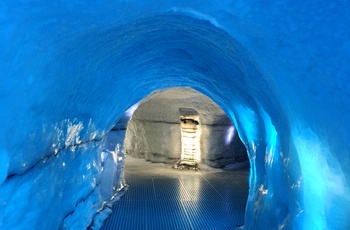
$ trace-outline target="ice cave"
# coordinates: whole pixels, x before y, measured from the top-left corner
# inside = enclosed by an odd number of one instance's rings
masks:
[[[133,188],[128,186],[124,177],[124,159],[132,156],[150,165],[167,165],[176,162],[196,162],[211,170],[220,170],[227,165],[247,161],[249,165],[246,182],[249,188],[244,203],[243,224],[225,229],[350,229],[350,64],[350,2],[345,0],[333,1],[285,1],[229,0],[187,1],[183,0],[47,1],[0,0],[0,96],[0,229],[100,229],[116,207],[126,212],[128,207],[120,205]],[[210,224],[172,229],[221,229]],[[161,229],[156,223],[150,227],[140,227],[136,229]],[[135,176],[146,177],[141,170]],[[198,204],[197,209],[205,205],[206,201]],[[192,182],[180,186],[196,186]]]

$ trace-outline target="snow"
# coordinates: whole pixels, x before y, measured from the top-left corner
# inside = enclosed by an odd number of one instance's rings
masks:
[[[319,1],[267,2],[252,0],[224,1],[145,0],[115,1],[97,1],[89,4],[74,0],[69,2],[4,0],[0,4],[0,219],[0,228],[19,229],[30,226],[34,229],[57,229],[63,226],[68,229],[89,225],[96,210],[100,208],[105,200],[101,194],[100,181],[104,179],[100,152],[104,151],[106,136],[128,109],[156,90],[177,87],[190,87],[207,96],[220,106],[234,124],[238,135],[246,145],[250,162],[250,188],[245,217],[245,229],[258,229],[262,227],[270,229],[350,229],[350,201],[350,144],[350,99],[349,66],[350,52],[350,26],[349,3],[345,1]],[[122,174],[117,165],[111,172],[109,185],[121,182]]]

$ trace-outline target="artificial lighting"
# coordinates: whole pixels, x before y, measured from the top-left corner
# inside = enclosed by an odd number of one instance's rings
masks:
[[[235,129],[233,125],[231,125],[228,129],[226,133],[225,140],[225,144],[228,145],[231,143],[235,134]]]
[[[200,150],[199,143],[200,131],[198,119],[198,116],[181,116],[181,133],[182,147],[181,160],[198,161],[200,160]]]

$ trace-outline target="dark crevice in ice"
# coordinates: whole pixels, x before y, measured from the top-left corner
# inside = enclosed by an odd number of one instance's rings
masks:
[[[40,159],[25,171],[21,173],[14,173],[7,176],[6,180],[10,179],[16,176],[22,176],[26,174],[36,167],[38,165],[45,162],[52,157],[58,157],[59,153],[64,150],[71,148],[78,147],[93,142],[98,142],[104,139],[105,135],[98,139],[94,139],[86,141],[82,141],[82,142],[67,146],[65,146],[57,150],[57,152],[51,154],[44,157]]]
[[[74,209],[68,213],[63,217],[61,225],[61,229],[65,229],[63,228],[62,228],[64,224],[65,219],[69,216],[73,214],[77,208],[78,205],[82,202],[84,202],[95,192],[96,188],[96,187],[94,188],[85,196],[77,202],[76,203]]]

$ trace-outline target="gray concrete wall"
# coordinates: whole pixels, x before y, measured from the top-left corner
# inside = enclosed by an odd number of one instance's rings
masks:
[[[226,138],[229,128],[232,127],[232,123],[225,113],[214,101],[202,94],[190,88],[173,88],[157,92],[143,101],[135,111],[127,126],[125,144],[125,148],[128,154],[154,162],[172,163],[181,158],[181,135],[180,114],[179,110],[184,108],[196,111],[199,117],[199,122],[201,133],[200,141],[201,161],[213,167],[221,167],[234,162],[247,159],[247,153],[237,134],[234,137],[229,143],[226,143]]]
[[[129,122],[125,142],[125,147],[127,154],[130,154],[136,157],[143,158],[152,162],[172,163],[181,158],[181,129],[180,124],[154,121],[146,121],[135,119],[131,119]],[[200,125],[201,134],[200,139],[201,161],[206,164],[213,167],[222,167],[228,164],[247,159],[247,154],[245,148],[236,133],[235,135],[230,143],[226,143],[226,139],[227,131],[231,125]]]
[[[172,123],[149,121],[144,121],[136,119],[131,119],[129,122],[125,142],[125,147],[127,154],[130,154],[136,157],[140,157],[144,158],[153,162],[162,162],[169,163],[174,162],[180,158],[181,154],[181,130],[180,123]]]

